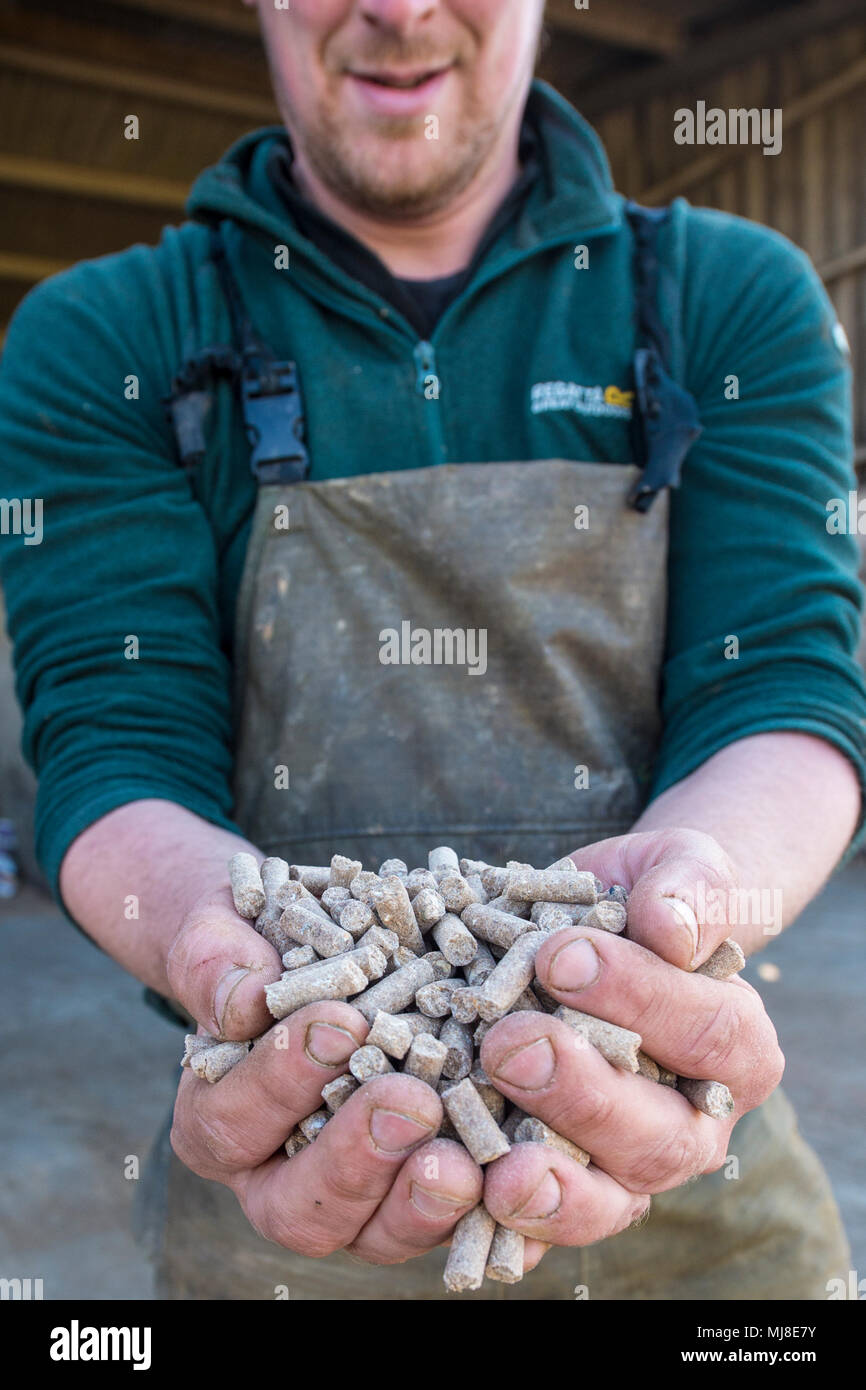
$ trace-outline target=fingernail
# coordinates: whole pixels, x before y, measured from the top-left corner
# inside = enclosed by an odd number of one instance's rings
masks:
[[[644,1225],[649,1218],[651,1207],[651,1199],[648,1199],[644,1207],[633,1212],[631,1222],[628,1229],[636,1229]]]
[[[469,1199],[456,1197],[446,1194],[436,1193],[422,1186],[416,1182],[412,1182],[410,1188],[410,1201],[423,1216],[437,1220],[446,1220],[457,1211],[468,1205]]]
[[[329,1023],[315,1022],[310,1025],[306,1034],[304,1049],[307,1055],[313,1062],[326,1067],[335,1067],[347,1061],[352,1054],[361,1044],[346,1030]]]
[[[691,939],[691,964],[693,967],[700,947],[700,933],[698,921],[692,908],[684,900],[671,896],[664,899],[680,923],[688,932]]]
[[[562,1201],[562,1188],[554,1170],[549,1170],[526,1202],[511,1213],[512,1217],[522,1221],[547,1219],[557,1213]]]
[[[549,1038],[545,1036],[508,1053],[496,1069],[495,1077],[517,1088],[528,1090],[538,1090],[544,1088],[553,1078],[556,1068],[556,1055]]]
[[[214,1016],[221,1034],[225,1031],[226,1018],[232,994],[241,981],[250,973],[248,968],[242,967],[235,967],[224,975],[219,981],[214,994]]]
[[[434,1126],[399,1112],[383,1109],[375,1109],[371,1115],[369,1127],[371,1137],[376,1147],[386,1153],[397,1153],[415,1146],[433,1132]]]
[[[577,938],[561,948],[554,957],[550,969],[550,982],[553,988],[567,992],[577,992],[595,983],[601,972],[601,958],[592,942],[587,938]]]

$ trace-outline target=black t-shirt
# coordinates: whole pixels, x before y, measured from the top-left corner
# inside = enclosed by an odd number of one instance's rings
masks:
[[[401,279],[394,276],[378,255],[315,206],[298,189],[291,176],[292,153],[290,148],[278,147],[271,156],[268,172],[273,184],[286,204],[301,233],[344,271],[386,300],[410,322],[422,339],[429,339],[441,315],[470,280],[478,263],[494,240],[518,213],[540,171],[538,137],[530,122],[524,120],[519,149],[521,171],[487,228],[469,266],[455,274],[430,280]]]

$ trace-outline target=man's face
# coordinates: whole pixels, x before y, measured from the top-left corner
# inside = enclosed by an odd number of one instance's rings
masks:
[[[257,4],[279,109],[299,154],[316,176],[344,202],[382,219],[427,215],[447,206],[514,138],[534,65],[544,0],[292,0],[289,10],[276,9],[272,0],[244,0]]]

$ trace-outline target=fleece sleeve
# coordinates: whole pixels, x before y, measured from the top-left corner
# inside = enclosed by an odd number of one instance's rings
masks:
[[[850,372],[844,340],[832,306],[806,256],[781,236],[750,223],[711,212],[690,210],[686,238],[684,322],[686,384],[696,397],[704,431],[684,464],[681,487],[672,494],[669,618],[663,685],[664,735],[651,795],[683,779],[723,745],[768,730],[801,730],[827,740],[848,757],[858,773],[866,807],[866,686],[856,656],[862,609],[855,516],[840,528],[838,512],[856,486],[850,424]],[[848,854],[865,839],[862,820]]]

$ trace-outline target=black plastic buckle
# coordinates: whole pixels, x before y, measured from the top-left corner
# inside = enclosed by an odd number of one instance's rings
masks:
[[[694,398],[674,381],[665,369],[655,348],[642,348],[635,351],[634,370],[636,389],[636,418],[639,456],[645,466],[629,496],[629,504],[642,513],[648,511],[658,493],[667,487],[676,488],[680,484],[682,465],[691,447],[703,432]]]
[[[260,358],[257,364],[245,363],[241,376],[241,397],[245,427],[251,450],[250,465],[254,475],[261,484],[300,481],[308,475],[310,466],[309,454],[303,441],[304,417],[296,365],[292,362],[270,360],[263,366]]]

